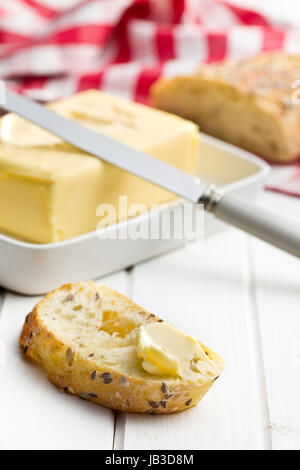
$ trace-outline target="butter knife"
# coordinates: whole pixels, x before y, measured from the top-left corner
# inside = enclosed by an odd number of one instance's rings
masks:
[[[7,111],[15,113],[58,136],[67,142],[96,157],[144,179],[196,204],[204,204],[205,210],[212,213],[219,219],[275,246],[295,256],[300,258],[300,226],[295,223],[276,214],[217,189],[214,185],[205,185],[196,177],[186,173],[166,163],[132,148],[109,137],[95,132],[73,121],[63,117],[43,106],[7,89],[5,99],[5,103],[1,103],[1,107]]]

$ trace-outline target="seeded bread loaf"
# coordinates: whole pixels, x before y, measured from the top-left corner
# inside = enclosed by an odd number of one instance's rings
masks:
[[[163,321],[154,315],[144,310],[126,297],[104,286],[100,287],[91,282],[66,285],[47,294],[26,318],[20,340],[23,352],[42,366],[46,371],[51,381],[61,390],[106,407],[127,412],[158,413],[172,413],[181,411],[197,404],[217,378],[206,372],[199,375],[199,379],[193,382],[174,377],[148,374],[142,367],[136,349],[136,339],[139,328],[150,323]],[[211,362],[219,372],[223,369],[224,364],[221,358],[207,347],[201,345],[207,356],[207,361]]]
[[[194,76],[181,76],[169,79],[161,79],[153,85],[151,92],[152,104],[156,107],[192,120],[197,123],[202,131],[251,151],[271,161],[278,162],[291,162],[300,157],[300,117],[299,94],[296,90],[300,88],[300,56],[293,56],[280,53],[271,53],[248,59],[235,62],[226,62],[216,65],[203,65]]]

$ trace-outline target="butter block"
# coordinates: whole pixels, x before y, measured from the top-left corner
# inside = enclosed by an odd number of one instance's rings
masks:
[[[31,242],[46,243],[62,241],[95,230],[101,223],[101,219],[95,214],[99,204],[112,204],[116,211],[117,222],[126,218],[127,214],[119,215],[119,196],[127,196],[128,208],[133,204],[143,204],[148,210],[152,204],[159,204],[167,202],[174,198],[173,194],[83,152],[21,118],[10,113],[0,120],[0,231]],[[188,172],[195,172],[198,147],[198,128],[192,123],[173,115],[137,104],[97,91],[91,90],[49,105],[54,111],[78,122],[94,130],[105,134]],[[105,225],[110,222],[105,218]]]

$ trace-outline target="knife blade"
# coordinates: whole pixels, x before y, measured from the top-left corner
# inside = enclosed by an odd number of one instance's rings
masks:
[[[1,105],[6,110],[17,114],[48,131],[60,137],[67,142],[75,146],[91,155],[107,162],[146,180],[192,202],[196,203],[205,191],[205,187],[202,186],[199,179],[164,162],[132,148],[105,135],[93,131],[72,120],[66,118],[52,111],[45,107],[7,89],[6,92],[6,102]]]
[[[38,104],[7,89],[6,94],[6,102],[1,104],[4,109],[17,114],[52,133],[89,154],[157,185],[193,203],[203,203],[205,210],[214,214],[217,218],[300,258],[300,226],[290,219],[286,219],[260,207],[229,194],[225,194],[212,185],[208,186],[202,185],[199,179],[166,163],[134,149],[107,136],[95,132],[71,120],[65,118]]]

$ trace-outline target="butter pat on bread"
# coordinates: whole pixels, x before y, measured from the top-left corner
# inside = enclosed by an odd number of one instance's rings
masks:
[[[104,286],[100,287],[93,282],[83,282],[64,286],[49,293],[26,318],[20,340],[24,353],[42,366],[46,371],[51,381],[61,390],[109,408],[130,412],[153,413],[173,413],[185,410],[197,404],[209,389],[224,368],[224,362],[220,357],[201,343],[146,311],[124,296]],[[151,363],[153,369],[148,371]],[[174,340],[178,346],[174,348]]]
[[[212,379],[218,377],[219,371],[214,362],[209,359],[199,342],[192,337],[186,334],[165,322],[154,322],[139,329],[137,337],[137,352],[138,356],[142,361],[142,366],[145,371],[151,374],[158,375],[168,375],[180,378],[184,380],[200,380],[201,374],[204,380],[210,375]]]

